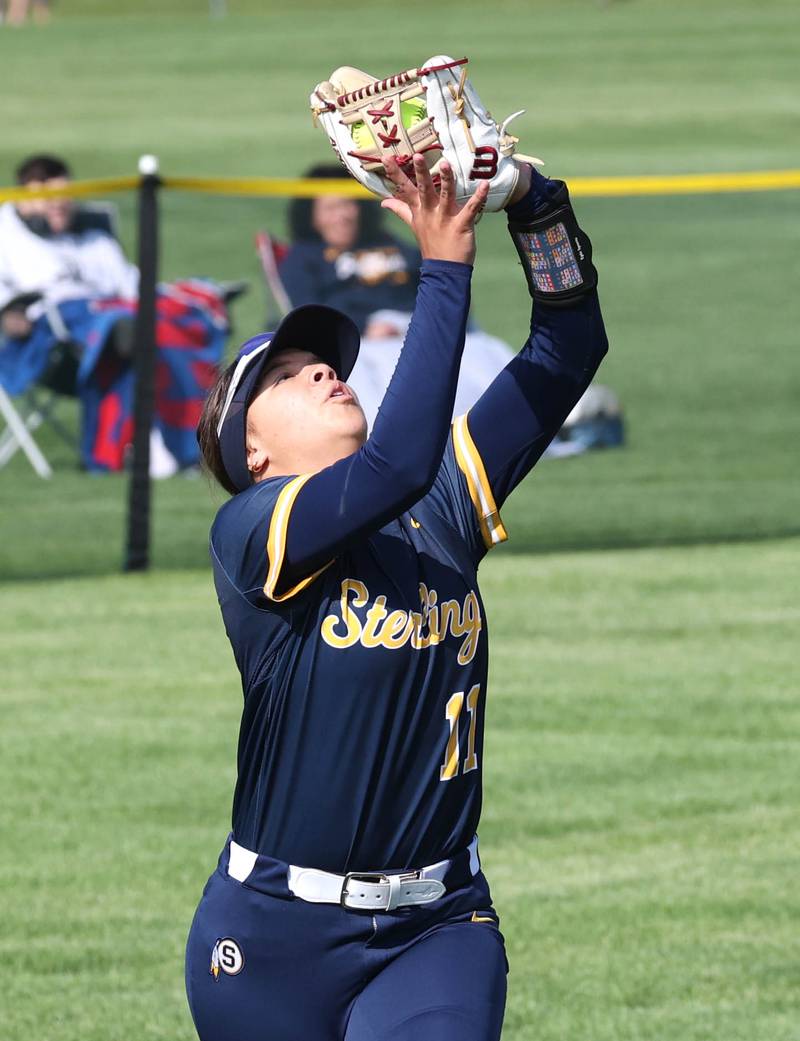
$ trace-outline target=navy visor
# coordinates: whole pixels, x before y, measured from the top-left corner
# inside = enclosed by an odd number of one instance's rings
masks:
[[[354,366],[359,350],[360,334],[354,322],[340,311],[323,305],[309,304],[298,307],[285,316],[273,333],[265,333],[248,340],[240,349],[217,431],[222,461],[228,476],[239,492],[251,486],[252,477],[246,463],[246,420],[247,410],[256,393],[264,367],[278,352],[291,348],[310,351],[332,367],[342,381],[346,381]]]

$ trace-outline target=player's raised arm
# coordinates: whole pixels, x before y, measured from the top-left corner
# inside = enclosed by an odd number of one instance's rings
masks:
[[[469,310],[472,265],[475,255],[474,224],[482,209],[489,186],[482,185],[461,209],[456,205],[454,178],[448,163],[442,166],[440,192],[435,189],[424,159],[415,156],[413,183],[393,160],[387,160],[385,171],[395,186],[396,197],[381,204],[398,215],[415,233],[423,259],[416,305],[401,355],[368,440],[358,452],[316,473],[302,488],[292,509],[281,579],[284,588],[301,575],[310,573],[339,553],[350,541],[380,527],[404,511],[425,494],[435,479],[447,440]]]
[[[447,441],[470,302],[471,264],[475,254],[474,225],[489,188],[483,183],[463,207],[456,205],[453,174],[448,164],[441,166],[441,192],[437,192],[422,156],[414,157],[415,184],[389,159],[387,171],[397,195],[384,203],[414,230],[423,258],[417,302],[401,356],[368,441],[362,411],[314,342],[297,343],[302,350],[279,350],[259,371],[260,383],[237,406],[234,392],[228,415],[216,424],[225,470],[242,496],[237,496],[226,515],[238,521],[218,526],[211,543],[226,530],[228,539],[249,539],[256,548],[252,577],[258,570],[257,556],[268,546],[266,594],[275,600],[290,595],[351,542],[388,523],[424,495],[434,481]],[[243,426],[246,414],[246,453],[243,434],[228,435],[231,421]],[[262,540],[257,529],[262,511],[270,529]],[[275,490],[276,500],[265,487],[266,499],[252,490],[262,484]],[[289,477],[281,486],[269,479]]]
[[[530,183],[506,209],[511,235],[523,265],[533,303],[530,335],[525,345],[471,409],[466,417],[455,423],[454,436],[458,452],[459,439],[469,446],[489,485],[496,509],[534,466],[592,380],[608,346],[596,289],[597,273],[592,262],[591,242],[577,223],[564,182],[544,178],[530,167]]]

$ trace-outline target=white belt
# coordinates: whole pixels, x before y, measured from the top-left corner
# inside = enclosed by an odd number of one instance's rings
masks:
[[[287,878],[288,888],[292,893],[305,901],[338,904],[348,908],[376,911],[386,911],[403,906],[426,904],[441,897],[445,891],[444,879],[452,863],[449,859],[412,872],[392,874],[381,872],[353,872],[341,875],[320,870],[289,865]],[[228,874],[243,883],[253,871],[258,854],[230,841]],[[476,835],[468,847],[470,872],[473,876],[479,872],[478,841]]]

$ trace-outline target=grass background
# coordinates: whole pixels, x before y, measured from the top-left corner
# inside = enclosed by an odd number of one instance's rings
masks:
[[[799,1041],[800,1006],[797,669],[798,501],[798,193],[775,193],[580,201],[578,213],[593,237],[612,349],[601,374],[624,401],[630,443],[622,451],[541,465],[504,511],[512,541],[489,558],[481,574],[494,639],[481,848],[508,939],[512,967],[506,1040]],[[191,1038],[182,989],[182,946],[194,905],[228,823],[239,702],[238,683],[217,614],[205,551],[208,523],[221,498],[202,480],[173,479],[155,489],[153,574],[120,577],[126,486],[122,478],[91,479],[75,471],[67,449],[48,444],[58,472],[50,483],[37,480],[20,459],[0,474],[1,709],[0,889],[6,898],[0,947],[7,970],[0,1005],[3,1037],[66,1041]],[[58,4],[47,29],[0,27],[0,183],[9,183],[18,158],[43,147],[65,153],[79,176],[129,175],[142,151],[158,154],[165,174],[292,175],[327,155],[323,136],[311,127],[305,100],[311,86],[341,62],[391,72],[439,52],[468,54],[482,94],[498,115],[528,105],[517,124],[523,145],[559,176],[797,167],[800,99],[796,53],[800,11],[784,0],[596,3],[403,4],[404,22],[370,4],[299,0],[289,14],[255,0],[231,2],[227,19],[209,20],[204,3],[73,3]],[[265,306],[251,245],[255,227],[283,228],[283,202],[164,194],[163,274],[250,278],[254,289],[235,309],[239,339],[260,328]],[[488,216],[480,229],[474,312],[488,330],[518,343],[528,310],[501,222]],[[123,239],[133,249],[133,199],[120,195]]]

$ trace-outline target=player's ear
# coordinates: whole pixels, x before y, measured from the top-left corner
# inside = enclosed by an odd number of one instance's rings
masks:
[[[246,440],[246,449],[247,467],[256,482],[262,474],[264,474],[269,464],[269,455],[262,441],[252,432],[248,429]]]

